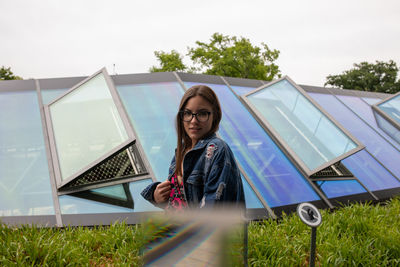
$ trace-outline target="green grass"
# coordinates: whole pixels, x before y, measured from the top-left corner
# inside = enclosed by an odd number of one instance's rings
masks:
[[[25,226],[18,228],[5,227],[4,225],[0,226],[0,266],[31,266],[35,265],[48,266],[140,266],[140,249],[143,243],[143,234],[139,226],[129,226],[123,223],[118,223],[113,225],[105,227],[86,228],[82,227],[61,229],[41,228]]]
[[[153,238],[163,235],[164,229],[155,227],[130,226],[123,223],[117,223],[109,226],[90,228],[80,227],[59,229],[24,226],[17,228],[0,225],[0,266],[137,266],[141,266],[140,250],[145,241],[144,236]],[[400,266],[400,200],[397,198],[383,205],[357,204],[343,207],[332,212],[321,210],[323,221],[321,225],[317,230],[317,253],[316,266]],[[303,224],[296,215],[284,215],[279,221],[267,220],[260,222],[254,222],[249,225],[249,266],[308,266],[310,242],[310,228]]]
[[[400,266],[400,202],[398,198],[384,205],[357,204],[340,208],[332,212],[321,210],[323,221],[317,232],[316,266]],[[308,266],[309,262],[310,239],[311,229],[302,223],[298,217],[292,214],[283,216],[280,221],[267,220],[260,223],[251,223],[249,230],[249,264],[253,266]]]

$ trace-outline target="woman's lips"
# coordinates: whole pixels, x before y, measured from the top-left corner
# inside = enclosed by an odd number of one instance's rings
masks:
[[[200,128],[189,128],[189,132],[190,131],[195,133],[200,131],[202,129]]]

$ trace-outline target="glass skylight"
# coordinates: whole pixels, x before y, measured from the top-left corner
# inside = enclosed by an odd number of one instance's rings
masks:
[[[303,89],[295,85],[288,77],[281,79],[253,91],[244,96],[244,100],[250,107],[275,139],[307,174],[311,175],[356,152],[363,148],[361,144],[352,137],[331,118],[321,110],[321,108],[307,96]]]
[[[104,69],[103,69],[82,82],[48,105],[46,107],[52,154],[55,165],[55,174],[57,179],[58,187],[61,187],[97,164],[134,142],[133,132],[129,127],[128,123],[124,123],[122,115],[122,110],[118,110],[116,92],[110,78]]]
[[[399,143],[400,143],[400,92],[395,95],[374,105],[373,108],[375,112],[375,116],[379,127]]]

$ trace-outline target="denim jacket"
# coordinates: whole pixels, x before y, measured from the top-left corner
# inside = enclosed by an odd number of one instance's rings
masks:
[[[225,142],[214,134],[198,141],[194,148],[185,155],[183,162],[183,177],[185,193],[187,201],[190,207],[195,208],[211,207],[219,203],[226,203],[244,206],[244,192],[240,173],[231,150]],[[141,193],[142,196],[153,204],[159,206],[154,202],[153,194],[156,187],[160,182],[154,182],[145,188]],[[170,181],[176,170],[175,155],[170,165],[168,179]]]

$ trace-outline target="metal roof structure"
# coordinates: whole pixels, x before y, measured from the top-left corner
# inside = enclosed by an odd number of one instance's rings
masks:
[[[381,104],[396,98],[387,94],[298,85],[288,77],[271,82],[266,81],[174,72],[116,75],[110,75],[103,69],[88,77],[76,77],[5,81],[0,82],[0,221],[9,224],[30,223],[51,226],[76,225],[107,225],[117,220],[135,224],[148,214],[159,211],[140,196],[141,190],[151,182],[165,180],[176,143],[174,120],[180,100],[185,90],[195,84],[207,84],[217,93],[224,114],[217,134],[230,145],[241,171],[245,192],[247,214],[250,219],[279,216],[282,211],[293,212],[299,203],[310,202],[321,208],[330,208],[352,201],[382,201],[400,193],[400,144],[396,138],[400,132],[395,125],[389,132],[377,118],[376,111]],[[386,120],[385,125],[394,123]]]

